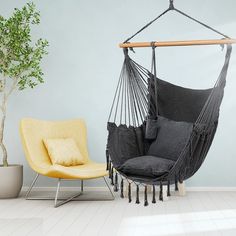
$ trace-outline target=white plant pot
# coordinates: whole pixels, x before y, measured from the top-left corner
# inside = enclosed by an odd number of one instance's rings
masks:
[[[23,182],[23,166],[21,165],[10,165],[7,167],[3,167],[4,166],[0,165],[0,198],[17,198],[21,190]]]

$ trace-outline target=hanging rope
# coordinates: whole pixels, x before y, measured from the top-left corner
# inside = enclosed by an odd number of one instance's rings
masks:
[[[148,105],[149,105],[148,98],[148,76],[150,72],[146,69],[135,62],[129,57],[127,50],[124,50],[124,55],[125,57],[119,80],[118,85],[116,89],[112,104],[111,110],[109,115],[108,122],[113,122],[119,124],[128,124],[135,127],[139,126],[143,123],[147,116],[149,110]]]
[[[170,0],[169,3],[169,8],[167,9],[159,15],[144,26],[134,34],[125,40],[124,43],[127,43],[137,35],[139,34],[163,16],[170,11],[174,11],[182,15],[195,22],[212,31],[216,33],[225,38],[231,38],[225,34],[224,34],[210,26],[194,18],[180,10],[174,7],[174,5],[173,0]]]
[[[124,43],[126,43],[130,41],[132,39],[137,35],[139,34],[148,27],[152,24],[157,20],[167,13],[167,11],[168,13],[170,9],[168,9],[166,10],[158,16],[148,23],[134,34],[130,37],[125,40]]]
[[[152,47],[152,69],[154,76],[153,81],[154,79],[154,89],[155,93],[154,95],[155,105],[156,117],[158,117],[158,98],[157,83],[157,77],[156,62],[155,46],[155,42],[153,42],[151,43]]]
[[[175,8],[172,9],[184,16],[188,18],[189,19],[190,19],[195,22],[210,30],[224,37],[225,38],[231,38],[225,34],[224,34],[217,30],[202,22],[194,18],[187,14],[182,11]]]

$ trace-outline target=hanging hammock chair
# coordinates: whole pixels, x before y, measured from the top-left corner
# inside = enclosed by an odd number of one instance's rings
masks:
[[[108,139],[106,152],[107,164],[107,168],[115,191],[121,190],[121,197],[124,196],[123,192],[124,180],[128,180],[129,202],[131,202],[131,183],[136,184],[137,190],[136,203],[139,203],[139,185],[145,186],[145,201],[144,205],[148,205],[147,196],[147,185],[153,185],[153,197],[152,202],[156,203],[155,192],[155,185],[160,186],[159,200],[163,200],[162,191],[163,185],[167,185],[168,195],[170,197],[170,185],[174,184],[177,189],[177,182],[182,182],[195,174],[202,164],[208,152],[217,129],[220,106],[223,98],[227,72],[229,64],[232,48],[231,44],[236,42],[227,36],[175,8],[171,0],[169,8],[120,45],[124,51],[124,61],[111,109],[107,125],[108,133]],[[214,44],[227,45],[224,64],[213,88],[202,90],[191,89],[178,86],[157,78],[155,49],[159,46],[200,45]],[[204,40],[169,42],[131,43],[129,41],[170,10],[173,10],[210,29],[224,37],[224,39],[216,40]],[[151,71],[147,70],[129,57],[128,49],[133,50],[134,47],[151,47],[152,51],[152,67]],[[119,187],[118,180],[118,175],[121,180]]]

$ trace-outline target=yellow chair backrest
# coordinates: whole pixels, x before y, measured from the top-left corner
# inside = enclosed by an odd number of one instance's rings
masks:
[[[66,121],[43,121],[30,118],[26,118],[21,120],[20,127],[20,132],[24,149],[26,156],[27,160],[32,168],[37,171],[38,167],[42,168],[50,166],[51,162],[46,149],[43,143],[43,138],[73,138],[77,144],[82,154],[88,163],[89,157],[87,147],[87,134],[85,122],[81,119],[70,120]]]

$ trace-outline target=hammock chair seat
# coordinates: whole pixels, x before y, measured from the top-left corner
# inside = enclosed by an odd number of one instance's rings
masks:
[[[127,176],[132,175],[150,177],[159,177],[167,173],[175,163],[184,147],[186,146],[193,128],[193,124],[189,122],[178,121],[178,122],[165,118],[161,116],[158,116],[158,119],[153,121],[151,131],[155,138],[151,143],[146,153],[143,147],[143,152],[147,155],[136,157],[129,159],[130,155],[128,155],[129,157],[125,156],[126,161],[119,167],[119,171],[124,172]],[[134,141],[135,144],[135,138],[127,136],[129,141]],[[123,126],[125,132],[127,135],[129,129]],[[136,145],[133,146],[134,150],[138,150]],[[130,146],[127,140],[122,140],[127,144]],[[156,130],[155,135],[153,130]],[[124,153],[128,151],[125,149]],[[121,134],[122,130],[118,133]]]

